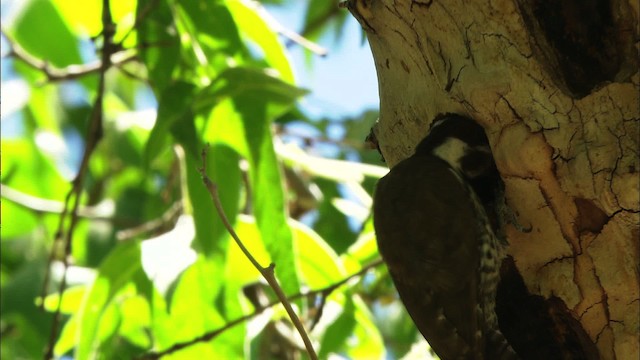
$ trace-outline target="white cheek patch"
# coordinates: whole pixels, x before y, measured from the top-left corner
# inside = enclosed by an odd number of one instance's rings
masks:
[[[461,173],[462,172],[461,165],[461,160],[467,152],[468,148],[468,144],[458,138],[448,138],[440,145],[433,150],[433,154],[438,157],[445,161],[453,168],[457,171]]]

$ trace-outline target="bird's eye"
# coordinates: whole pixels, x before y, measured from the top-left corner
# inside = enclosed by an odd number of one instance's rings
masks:
[[[462,157],[460,163],[461,168],[461,172],[468,178],[474,178],[480,175],[488,173],[487,169],[488,170],[492,169],[495,166],[491,152],[479,151],[474,150],[469,152]]]

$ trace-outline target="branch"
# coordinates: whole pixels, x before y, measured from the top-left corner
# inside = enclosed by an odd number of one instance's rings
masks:
[[[271,308],[281,303],[279,299],[264,306],[258,307],[251,313],[235,319],[215,330],[206,333],[198,337],[188,341],[176,344],[165,350],[158,352],[153,352],[145,354],[137,359],[144,360],[155,360],[198,343],[210,341],[225,331],[262,313],[267,309]],[[351,280],[355,278],[363,275],[371,269],[380,265],[384,262],[380,258],[362,267],[361,270],[346,277],[340,281],[323,288],[305,292],[300,292],[291,296],[286,299],[289,303],[303,297],[320,295],[324,298],[328,297],[331,293]]]
[[[324,57],[328,54],[328,50],[325,48],[315,43],[301,35],[278,24],[279,26],[277,30],[279,34],[280,34],[287,38],[292,42],[296,43],[301,46],[309,50],[317,55]]]
[[[64,211],[64,204],[59,201],[42,198],[27,194],[13,188],[4,184],[0,184],[0,192],[2,197],[28,209],[37,213],[43,213],[62,214]],[[112,211],[106,211],[100,208],[100,206],[80,206],[78,209],[78,216],[90,219],[112,221]]]
[[[217,210],[218,214],[224,225],[241,250],[252,264],[261,274],[276,294],[302,338],[310,358],[313,360],[317,360],[317,355],[303,325],[295,313],[291,305],[287,299],[275,276],[274,269],[276,265],[272,263],[266,268],[261,266],[244,245],[229,222],[227,218],[219,198],[217,187],[206,174],[206,148],[201,152],[202,160],[202,168],[199,170],[205,185],[211,196]]]
[[[119,241],[124,241],[129,240],[146,233],[151,233],[160,231],[174,224],[183,211],[183,207],[181,202],[177,201],[158,218],[149,221],[131,228],[118,231],[115,238]]]
[[[178,217],[182,212],[182,202],[175,202],[159,217],[140,224],[133,224],[130,219],[114,217],[113,211],[111,207],[105,208],[101,206],[79,206],[77,213],[79,217],[92,220],[101,221],[106,221],[118,226],[130,226],[130,228],[119,230],[116,234],[117,241],[125,241],[146,233],[155,233],[160,232],[173,225]],[[32,211],[37,214],[63,214],[65,206],[64,203],[60,201],[46,199],[27,194],[13,188],[4,184],[0,184],[0,192],[3,198]]]
[[[103,128],[103,103],[106,73],[111,66],[111,57],[116,48],[112,41],[115,31],[115,27],[110,10],[109,0],[103,0],[102,22],[103,28],[102,34],[103,38],[102,59],[99,70],[99,79],[96,97],[92,110],[86,138],[86,145],[77,175],[71,182],[72,186],[65,199],[65,203],[49,258],[42,290],[43,299],[49,282],[51,264],[54,258],[56,244],[64,243],[64,253],[63,260],[64,270],[58,290],[61,299],[66,285],[66,278],[71,259],[73,234],[79,218],[78,212],[85,178],[91,156],[102,136]],[[54,314],[48,344],[44,356],[45,360],[54,359],[53,353],[60,320],[61,300]],[[65,225],[68,217],[69,224],[65,233]]]
[[[47,62],[33,56],[8,36],[6,34],[4,30],[0,30],[7,40],[10,45],[11,49],[7,55],[15,58],[23,62],[33,68],[41,71],[46,76],[48,81],[52,82],[72,80],[89,74],[96,73],[102,70],[102,61],[96,61],[88,64],[74,65],[70,65],[62,69],[52,66]],[[127,50],[111,53],[109,63],[118,66],[125,64],[136,59],[137,55],[134,52]]]

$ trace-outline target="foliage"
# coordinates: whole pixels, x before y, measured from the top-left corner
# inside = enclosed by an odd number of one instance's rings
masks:
[[[5,62],[16,72],[2,86],[26,93],[14,104],[8,118],[19,125],[12,135],[2,137],[2,358],[39,358],[50,343],[55,357],[94,358],[131,358],[156,354],[181,344],[168,358],[281,358],[286,353],[305,353],[283,310],[251,264],[230,240],[199,174],[201,150],[209,143],[206,170],[220,190],[220,199],[240,238],[264,267],[273,261],[278,279],[305,324],[321,357],[337,354],[350,358],[381,358],[407,353],[417,335],[405,314],[399,314],[390,283],[382,267],[370,266],[378,257],[368,212],[375,179],[385,172],[382,168],[343,160],[364,155],[348,141],[361,142],[372,119],[341,121],[347,130],[334,160],[312,156],[290,139],[302,139],[289,133],[291,123],[305,123],[317,129],[318,137],[297,142],[312,146],[326,135],[330,120],[306,119],[297,103],[308,91],[297,87],[286,48],[263,8],[247,1],[162,0],[106,1],[25,0],[18,15],[2,29],[12,48]],[[317,34],[328,22],[346,18],[345,12],[332,19],[334,3],[313,1],[304,26]],[[353,226],[355,210],[360,214],[361,225]],[[313,6],[323,11],[324,18],[313,16]]]

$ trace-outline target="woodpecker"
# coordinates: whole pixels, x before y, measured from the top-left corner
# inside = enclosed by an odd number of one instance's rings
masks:
[[[443,114],[435,119],[428,134],[418,145],[413,155],[397,164],[378,182],[374,199],[374,224],[379,251],[388,268],[401,300],[419,330],[441,359],[519,359],[500,331],[495,312],[495,300],[501,262],[506,254],[506,243],[501,229],[508,220],[503,214],[504,198],[504,187],[494,162],[488,140],[482,127],[473,120],[457,114]]]

